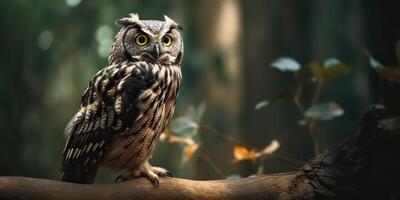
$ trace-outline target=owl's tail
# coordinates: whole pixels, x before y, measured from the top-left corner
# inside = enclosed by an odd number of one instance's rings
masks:
[[[62,181],[77,183],[86,184],[91,184],[93,183],[97,173],[98,167],[94,167],[91,169],[80,170],[75,168],[75,169],[72,170],[71,167],[67,166],[66,168],[61,170],[60,179]]]

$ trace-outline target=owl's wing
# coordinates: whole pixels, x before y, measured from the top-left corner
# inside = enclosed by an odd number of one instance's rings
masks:
[[[114,136],[122,132],[132,125],[138,114],[136,103],[136,99],[149,85],[148,80],[138,70],[134,70],[136,66],[128,66],[116,67],[111,66],[99,71],[93,78],[82,97],[81,104],[81,108],[71,121],[67,127],[69,134],[66,145],[63,152],[63,161],[61,171],[60,180],[71,182],[88,183],[92,183],[96,175],[99,163],[105,151],[111,143]]]

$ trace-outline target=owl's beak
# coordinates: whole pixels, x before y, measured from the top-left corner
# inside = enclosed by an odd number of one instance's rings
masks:
[[[155,60],[159,60],[158,59],[160,55],[160,49],[159,45],[154,45],[153,48],[150,53],[151,53],[151,54]]]

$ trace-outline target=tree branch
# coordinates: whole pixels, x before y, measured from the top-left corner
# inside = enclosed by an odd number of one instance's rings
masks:
[[[21,177],[0,177],[0,199],[56,199],[61,200],[66,199],[70,200],[91,199],[101,200],[106,199],[133,199],[137,200],[144,199],[213,199],[217,200],[232,199],[249,199],[254,200],[261,199],[278,200],[303,199],[391,199],[392,194],[399,185],[397,181],[400,177],[400,155],[398,147],[400,143],[400,125],[399,120],[389,120],[383,124],[379,121],[384,118],[384,108],[375,106],[363,117],[356,132],[345,142],[332,151],[321,154],[301,168],[294,172],[252,177],[235,180],[219,180],[201,181],[173,178],[161,178],[159,188],[154,188],[146,178],[141,178],[130,181],[115,184],[91,185],[76,184],[51,180]]]

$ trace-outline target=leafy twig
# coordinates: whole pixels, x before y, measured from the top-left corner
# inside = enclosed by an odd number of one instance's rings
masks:
[[[308,124],[309,135],[310,135],[313,141],[314,150],[314,154],[315,156],[319,154],[320,152],[320,146],[316,131],[316,126],[318,122],[318,120],[316,119],[309,119],[307,124]],[[318,80],[318,81],[313,98],[312,97],[311,107],[315,106],[318,100],[321,93],[322,88],[324,84],[324,81],[322,80]]]
[[[241,141],[233,137],[228,134],[224,134],[213,128],[207,125],[201,124],[200,123],[199,128],[205,130],[209,133],[210,133],[227,141],[236,145],[244,146],[248,148],[253,148],[252,146]]]
[[[322,80],[318,80],[318,81],[314,95],[312,100],[311,105],[312,106],[316,105],[317,102],[321,93],[322,88],[324,84],[324,81]]]
[[[303,85],[300,81],[297,73],[295,73],[294,76],[297,83],[297,86],[296,91],[293,97],[293,101],[296,106],[302,115],[304,116],[304,109],[300,101],[300,99],[303,89]]]
[[[257,149],[253,146],[248,144],[246,144],[235,138],[229,135],[225,134],[224,134],[213,128],[206,125],[200,125],[199,127],[209,131],[209,132],[235,145],[237,145],[245,147],[249,149]],[[286,156],[273,153],[274,154],[269,154],[268,157],[277,159],[288,162],[288,163],[293,165],[297,167],[298,166],[303,166],[301,165],[305,162],[290,158]],[[264,157],[263,155],[261,158]]]

